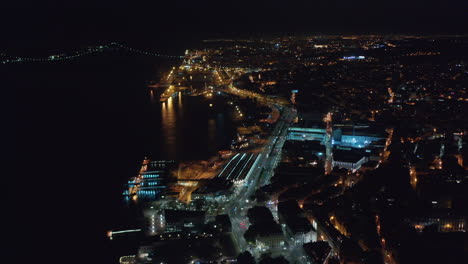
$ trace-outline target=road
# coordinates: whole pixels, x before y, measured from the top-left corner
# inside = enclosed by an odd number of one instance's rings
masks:
[[[254,98],[255,98],[260,102],[267,105],[271,104],[275,104],[281,106],[286,106],[290,105],[290,104],[289,100],[281,97],[277,97],[269,96],[250,91],[241,89],[239,89],[233,86],[232,82],[231,82],[226,86],[228,87],[222,91],[224,92],[236,95],[241,97]]]
[[[259,156],[255,166],[252,167],[246,180],[246,184],[242,186],[238,187],[238,189],[231,199],[231,201],[226,207],[226,212],[229,216],[231,220],[233,229],[232,233],[239,253],[249,249],[253,253],[255,253],[255,249],[251,248],[244,239],[243,235],[248,227],[248,220],[246,216],[247,209],[252,206],[252,202],[249,198],[258,188],[268,183],[273,173],[273,171],[280,159],[281,149],[286,139],[287,130],[290,124],[295,117],[296,113],[292,108],[287,107],[283,109],[282,116],[276,125],[267,142]]]

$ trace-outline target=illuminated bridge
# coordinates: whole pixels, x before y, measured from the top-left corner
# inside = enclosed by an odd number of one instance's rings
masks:
[[[86,56],[97,54],[107,50],[116,49],[120,49],[125,50],[129,52],[142,55],[158,57],[165,58],[177,58],[182,59],[186,56],[182,56],[163,54],[156,52],[138,49],[133,48],[119,43],[112,42],[112,43],[106,45],[94,46],[82,49],[77,50],[73,52],[66,54],[53,54],[43,57],[22,57],[4,53],[0,53],[0,63],[6,64],[13,63],[43,62],[64,61]]]

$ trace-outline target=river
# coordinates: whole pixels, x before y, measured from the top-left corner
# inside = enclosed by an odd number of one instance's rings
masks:
[[[180,62],[161,59],[114,54],[81,58],[65,62],[21,64],[1,66],[6,74],[4,88],[15,92],[15,102],[12,114],[15,120],[15,161],[16,173],[7,181],[7,201],[11,207],[11,220],[20,227],[11,232],[12,239],[21,238],[18,242],[37,246],[24,255],[20,246],[8,253],[13,257],[21,257],[23,262],[42,260],[54,263],[116,263],[112,246],[106,238],[106,231],[113,228],[125,227],[134,220],[125,208],[121,196],[126,180],[137,173],[141,160],[146,156],[156,159],[188,160],[205,159],[228,147],[235,134],[235,127],[225,100],[221,95],[212,99],[179,95],[164,103],[151,103],[147,82],[155,78],[156,73]]]

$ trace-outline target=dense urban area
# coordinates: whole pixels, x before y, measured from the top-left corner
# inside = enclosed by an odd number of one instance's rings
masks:
[[[212,100],[217,97],[225,98],[238,132],[229,149],[220,149],[218,155],[208,160],[196,161],[155,160],[150,157],[142,157],[141,170],[132,175],[123,189],[123,200],[138,211],[139,225],[121,229],[111,229],[106,236],[114,243],[132,243],[136,251],[117,260],[122,264],[151,263],[321,263],[468,263],[468,194],[468,141],[468,36],[357,35],[353,36],[317,36],[262,39],[219,39],[205,40],[200,48],[188,49],[180,58],[180,64],[174,65],[148,85],[152,102],[167,106],[184,96],[203,96],[210,107],[217,107]],[[100,49],[122,47],[116,43]],[[9,58],[16,63],[25,59]]]

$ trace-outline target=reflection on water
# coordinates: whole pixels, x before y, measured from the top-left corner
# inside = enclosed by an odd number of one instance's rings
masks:
[[[163,129],[162,130],[162,138],[166,144],[170,146],[176,144],[176,122],[177,118],[174,113],[173,100],[171,96],[166,102],[163,102],[161,114],[162,120],[161,124]],[[168,156],[173,156],[176,154],[174,153],[175,149],[173,148],[166,148],[166,151],[170,152]]]
[[[177,117],[182,118],[183,116],[183,110],[182,97],[182,93],[180,92],[178,92],[178,110],[179,116]]]
[[[191,96],[178,93],[177,96],[171,97],[165,102],[161,103],[156,101],[153,105],[156,116],[151,125],[156,129],[152,143],[149,147],[149,156],[160,159],[187,160],[205,159],[216,154],[218,150],[228,149],[231,141],[235,135],[235,127],[230,117],[229,108],[224,97],[217,97],[208,99],[202,96]],[[209,107],[210,103],[215,107]]]
[[[150,99],[151,103],[154,103],[154,91],[152,88],[150,91]]]
[[[214,118],[210,118],[209,120],[208,118],[208,137],[210,141],[215,141],[216,139],[216,130],[217,132],[216,122]]]

